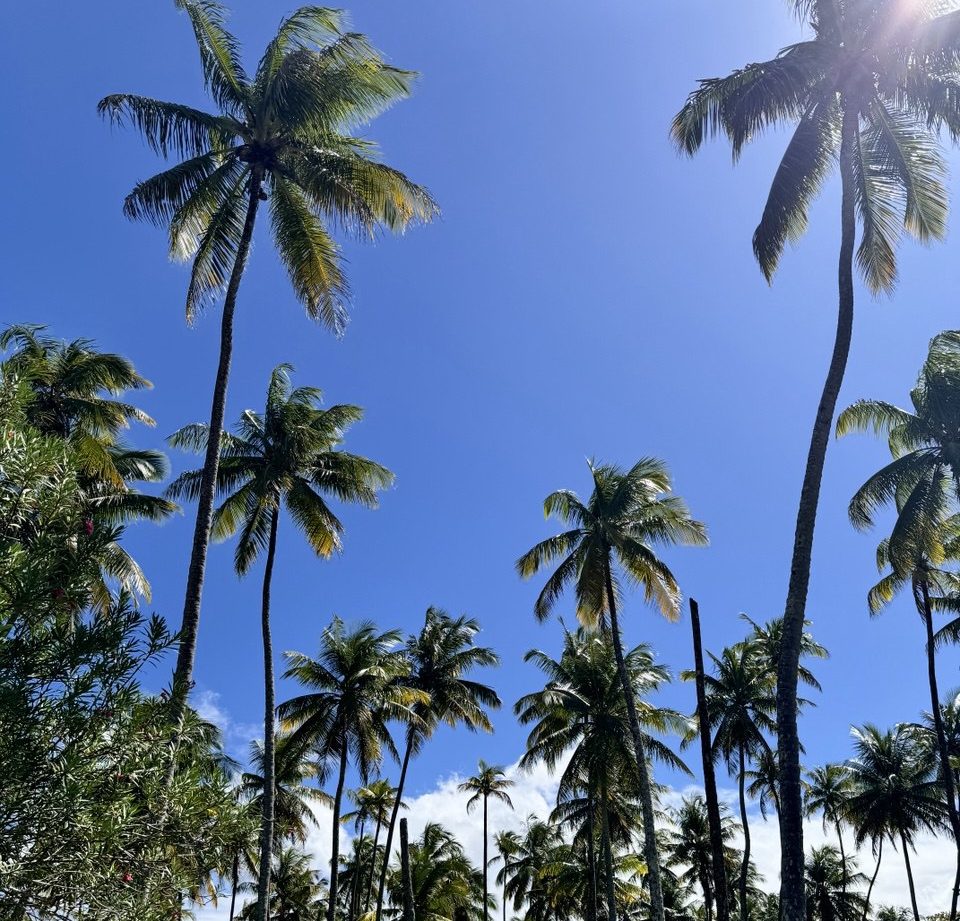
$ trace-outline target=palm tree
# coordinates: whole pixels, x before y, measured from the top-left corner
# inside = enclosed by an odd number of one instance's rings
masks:
[[[860,893],[849,891],[849,884],[858,887],[867,881],[864,874],[857,872],[854,858],[844,858],[832,845],[826,845],[811,851],[806,864],[807,899],[810,907],[810,918],[819,921],[843,921],[848,918],[854,918],[867,909],[866,900]]]
[[[92,587],[94,606],[104,612],[112,604],[111,581],[122,591],[151,600],[150,586],[141,569],[120,543],[125,525],[138,520],[161,521],[177,509],[168,499],[139,493],[134,484],[161,482],[168,474],[167,458],[159,451],[130,448],[120,436],[134,422],[153,427],[155,421],[137,406],[118,398],[127,391],[147,389],[152,386],[124,356],[98,351],[87,338],[64,342],[43,334],[45,326],[15,324],[0,333],[0,349],[11,350],[3,362],[4,369],[28,386],[31,395],[26,409],[27,421],[41,433],[67,442],[79,468],[79,483],[88,513],[84,525],[91,536],[96,529],[104,541],[98,560],[102,576]]]
[[[311,855],[288,846],[273,856],[270,873],[272,884],[268,887],[272,894],[269,907],[269,915],[272,921],[312,921],[317,917],[323,902],[324,886],[317,871],[313,869]],[[253,921],[257,916],[258,904],[252,901],[239,915],[240,921]],[[257,883],[258,892],[262,887]]]
[[[947,205],[944,159],[935,135],[944,123],[955,133],[960,126],[960,114],[942,91],[939,71],[952,69],[951,61],[940,65],[933,53],[957,46],[957,14],[931,21],[934,4],[896,4],[881,0],[854,3],[831,0],[792,0],[792,6],[813,32],[812,37],[785,48],[772,59],[744,67],[723,78],[702,80],[673,121],[672,134],[679,148],[692,156],[710,134],[726,133],[737,159],[745,144],[768,129],[795,124],[753,239],[753,249],[764,275],[771,280],[787,242],[797,240],[806,229],[809,207],[838,161],[841,186],[838,323],[832,357],[816,413],[801,490],[784,616],[784,644],[778,677],[778,740],[781,780],[781,909],[784,918],[804,918],[804,863],[800,745],[797,727],[797,675],[819,495],[831,424],[851,345],[854,302],[854,260],[874,293],[892,289],[896,279],[895,251],[901,228],[923,241],[944,236]],[[855,257],[858,216],[862,239]]]
[[[519,847],[500,871],[497,878],[504,885],[503,900],[512,899],[514,910],[519,911],[526,901],[525,917],[531,921],[551,921],[549,898],[544,871],[551,863],[562,840],[558,827],[531,815],[526,822],[523,835],[519,838]]]
[[[848,820],[847,812],[852,789],[852,782],[850,772],[847,766],[842,764],[827,764],[808,772],[805,790],[805,812],[807,816],[821,815],[823,828],[825,832],[829,823],[836,831],[838,840],[841,871],[844,875],[841,884],[843,897],[846,897],[846,878],[847,858],[845,853],[842,829]]]
[[[713,734],[713,757],[724,759],[730,774],[738,777],[740,817],[744,838],[744,848],[739,877],[739,906],[742,921],[746,921],[749,909],[747,901],[751,844],[746,801],[746,761],[770,747],[763,733],[773,733],[776,727],[772,716],[777,705],[771,672],[759,665],[751,646],[747,643],[723,650],[722,657],[711,656],[716,674],[705,674],[707,714]]]
[[[552,492],[544,502],[545,516],[555,515],[573,527],[536,545],[516,562],[521,577],[530,577],[553,561],[560,561],[535,602],[535,613],[539,620],[547,618],[557,600],[569,585],[574,585],[579,620],[586,625],[605,624],[607,618],[634,746],[643,812],[644,842],[653,921],[665,921],[654,822],[653,794],[641,729],[624,657],[618,613],[621,579],[614,566],[614,559],[628,579],[644,587],[646,601],[654,603],[665,616],[674,620],[679,614],[680,594],[675,577],[650,546],[654,542],[704,545],[707,541],[704,525],[692,519],[682,498],[667,494],[671,487],[670,475],[662,461],[645,457],[626,472],[615,466],[589,463],[594,489],[586,504],[569,489]]]
[[[292,729],[293,744],[301,744],[315,751],[322,776],[330,766],[336,765],[337,779],[334,795],[328,921],[334,921],[338,887],[340,818],[346,772],[351,754],[360,777],[369,778],[380,763],[384,751],[396,758],[396,750],[387,725],[391,719],[414,719],[410,707],[425,700],[424,694],[403,687],[400,680],[410,672],[404,654],[397,648],[401,637],[398,631],[379,633],[372,623],[363,622],[349,631],[338,617],[323,633],[317,658],[294,652],[286,654],[289,665],[284,677],[295,678],[307,691],[281,704],[278,712],[286,727]]]
[[[387,871],[397,819],[411,756],[420,751],[439,725],[445,724],[451,727],[462,725],[472,732],[493,730],[486,710],[499,708],[500,700],[493,688],[468,677],[474,669],[498,665],[500,659],[493,650],[475,644],[480,627],[476,620],[462,616],[453,618],[441,609],[432,606],[426,610],[424,624],[419,634],[409,636],[403,649],[410,669],[404,684],[424,696],[423,702],[414,706],[415,719],[408,723],[397,793],[387,831],[385,858],[382,862],[377,904],[377,920],[381,917]]]
[[[214,113],[131,94],[110,95],[99,101],[99,112],[114,123],[132,125],[159,156],[184,158],[173,167],[137,184],[124,203],[127,217],[169,226],[171,258],[193,261],[186,301],[188,323],[223,292],[219,355],[188,575],[172,703],[173,723],[177,722],[191,684],[207,548],[210,539],[233,340],[234,314],[260,204],[269,201],[273,242],[290,276],[295,295],[311,317],[339,333],[345,324],[347,289],[338,247],[328,231],[329,222],[371,236],[379,227],[399,232],[414,221],[431,219],[437,209],[426,191],[377,159],[375,145],[350,133],[408,94],[415,74],[388,66],[362,35],[345,31],[341,12],[314,6],[301,7],[282,22],[251,77],[242,69],[240,45],[225,27],[225,9],[215,0],[176,0],[189,19],[197,41],[205,85],[217,109]]]
[[[706,921],[712,921],[715,890],[711,835],[705,799],[698,795],[683,797],[680,807],[672,811],[674,828],[668,835],[667,863],[674,867],[682,883],[699,886],[703,896]],[[721,833],[726,864],[734,858],[732,842],[736,834],[737,826],[726,805],[722,804],[720,808],[721,822]]]
[[[361,838],[366,821],[375,821],[375,832],[373,837],[369,873],[358,876],[358,888],[366,878],[366,893],[364,899],[364,913],[369,912],[378,859],[380,834],[382,827],[388,823],[395,808],[408,808],[399,799],[397,787],[392,786],[388,780],[380,779],[351,792],[350,796],[357,808],[353,812],[343,815],[343,821],[355,821]]]
[[[520,724],[533,725],[520,766],[526,770],[541,762],[554,771],[564,756],[570,755],[559,782],[557,814],[567,822],[577,813],[571,802],[580,791],[586,791],[587,799],[582,804],[587,826],[586,837],[590,865],[595,813],[601,820],[600,834],[605,868],[607,910],[610,921],[616,919],[611,822],[616,793],[629,796],[639,789],[626,705],[609,638],[602,634],[587,634],[582,628],[575,633],[565,632],[564,647],[559,661],[536,649],[526,654],[525,661],[533,661],[550,680],[542,691],[524,696],[514,705]],[[647,698],[670,679],[667,669],[655,663],[651,650],[643,644],[627,652],[625,660],[637,711],[644,725],[643,740],[646,752],[674,769],[690,773],[680,759],[650,732],[682,731],[687,723],[678,712],[652,705]],[[624,833],[629,843],[630,824]]]
[[[467,802],[467,812],[471,812],[477,804],[482,802],[483,814],[483,901],[485,921],[487,917],[488,889],[488,869],[489,865],[488,850],[489,841],[488,830],[488,803],[491,797],[496,801],[502,802],[512,809],[513,805],[507,790],[516,783],[507,778],[502,767],[489,765],[481,759],[478,762],[477,774],[469,778],[458,786],[459,791],[471,794]]]
[[[246,410],[237,424],[235,433],[221,435],[217,490],[226,496],[213,515],[212,534],[218,540],[240,533],[235,554],[235,567],[241,577],[247,573],[263,549],[267,551],[262,587],[261,618],[264,670],[264,788],[262,822],[261,864],[270,866],[274,816],[274,726],[275,692],[270,605],[281,505],[285,505],[292,519],[318,556],[326,559],[341,548],[342,525],[325,500],[326,496],[372,508],[377,506],[377,491],[393,482],[393,474],[370,459],[338,450],[347,428],[363,417],[360,407],[339,404],[326,410],[319,409],[320,392],[315,388],[291,386],[291,366],[282,364],[272,371],[263,413]],[[169,439],[174,446],[205,450],[209,433],[206,425],[191,425],[180,430]],[[171,496],[197,498],[203,486],[203,469],[182,474],[167,490]],[[266,918],[267,890],[258,893],[262,921]],[[270,882],[265,873],[260,880],[265,888]]]
[[[899,725],[885,732],[872,725],[853,730],[855,755],[849,763],[852,791],[849,802],[849,808],[855,829],[855,840],[858,848],[869,839],[875,848],[885,838],[902,847],[912,906],[915,921],[920,921],[912,869],[909,855],[916,833],[922,830],[934,831],[942,828],[944,823],[942,789],[935,776],[935,762],[926,746],[919,743],[916,731],[911,726]]]
[[[494,834],[494,845],[497,851],[497,855],[492,862],[500,861],[503,865],[496,878],[497,884],[503,886],[505,881],[506,868],[515,855],[520,851],[521,845],[520,836],[513,830],[503,830]],[[503,921],[507,921],[507,899],[505,894],[502,899],[502,911]],[[595,896],[593,902],[595,907]]]

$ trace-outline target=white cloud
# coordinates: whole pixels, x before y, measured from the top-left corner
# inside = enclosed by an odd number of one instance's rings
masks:
[[[201,718],[218,726],[227,742],[245,744],[254,739],[263,739],[263,725],[235,722],[227,711],[220,704],[221,695],[217,692],[207,689],[196,691],[190,702]]]

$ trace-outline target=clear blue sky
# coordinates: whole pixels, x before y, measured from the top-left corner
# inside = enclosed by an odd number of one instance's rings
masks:
[[[297,366],[297,381],[322,387],[330,401],[357,402],[369,413],[348,445],[391,466],[399,479],[376,513],[347,511],[346,553],[320,564],[285,522],[275,580],[276,646],[310,652],[332,613],[413,630],[429,603],[476,616],[505,664],[491,676],[506,703],[491,739],[442,732],[411,774],[413,793],[444,773],[517,758],[524,738],[508,707],[540,679],[520,658],[532,645],[556,650],[559,629],[535,624],[531,611],[536,585],[518,582],[512,561],[551,529],[540,514],[543,495],[560,486],[587,490],[586,456],[627,464],[648,453],[668,460],[679,491],[712,531],[710,549],[667,551],[685,591],[701,600],[707,646],[715,650],[743,635],[738,611],[764,620],[781,612],[802,465],[833,334],[839,211],[835,185],[827,189],[801,247],[788,252],[771,289],[751,258],[750,240],[783,138],[772,137],[750,149],[735,170],[724,144],[711,145],[694,162],[678,158],[668,142],[668,122],[696,80],[770,54],[800,34],[784,4],[755,0],[638,4],[635,0],[465,3],[361,1],[352,5],[352,21],[398,64],[423,73],[417,93],[371,127],[389,162],[432,188],[444,219],[399,239],[346,247],[355,297],[353,321],[341,342],[305,319],[262,231],[241,292],[228,417],[260,404],[270,368],[285,360]],[[131,357],[156,386],[140,400],[159,427],[132,433],[136,443],[156,446],[182,423],[207,418],[219,314],[189,329],[182,318],[187,269],[167,263],[162,232],[125,222],[119,207],[129,187],[161,166],[133,133],[112,130],[96,118],[96,101],[109,92],[128,91],[205,105],[189,25],[167,2],[36,0],[7,8],[0,44],[3,77],[4,272],[0,275],[0,321],[40,321],[65,338],[84,335]],[[834,658],[817,667],[827,693],[802,723],[810,763],[847,756],[850,723],[910,720],[927,704],[920,622],[905,599],[872,622],[864,606],[876,537],[855,534],[844,512],[853,489],[885,459],[883,446],[864,437],[830,445],[808,613]],[[925,250],[908,243],[901,252],[902,282],[894,300],[872,301],[860,288],[853,353],[841,403],[868,395],[904,401],[932,334],[957,324],[957,244]],[[231,570],[231,547],[217,546],[210,555],[196,681],[241,723],[260,718],[259,571],[239,583]],[[128,544],[149,570],[157,609],[178,623],[193,510],[163,526],[131,530]],[[690,666],[688,622],[665,624],[636,597],[626,607],[628,640],[648,641],[675,670]],[[254,60],[290,3],[236,0],[233,24]],[[944,689],[958,684],[958,654],[948,650],[939,667]],[[692,689],[676,684],[662,699],[689,710]]]

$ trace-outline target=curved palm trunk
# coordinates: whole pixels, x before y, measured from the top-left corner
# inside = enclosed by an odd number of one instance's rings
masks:
[[[373,886],[375,877],[377,856],[378,852],[379,836],[381,829],[381,818],[379,812],[378,814],[373,842],[373,846],[367,890],[364,905],[364,913],[369,911],[372,898]]]
[[[609,824],[609,816],[607,800],[607,789],[605,781],[601,788],[601,833],[605,872],[605,882],[607,909],[607,921],[616,921],[617,917],[615,895],[615,884]]]
[[[489,865],[488,854],[488,797],[485,793],[483,800],[483,913],[484,921],[488,921],[488,869]]]
[[[880,869],[882,857],[883,838],[880,837],[875,870],[870,880],[864,903],[864,909],[862,921],[867,921],[868,915],[870,910],[871,902],[870,902],[872,891]]]
[[[915,887],[911,863],[909,857],[909,849],[905,834],[901,831],[900,836],[903,849],[904,859],[907,876],[912,909],[915,921],[920,921],[920,915],[916,899]]]
[[[742,744],[739,749],[739,805],[744,838],[744,847],[739,882],[740,911],[741,921],[747,921],[749,914],[749,910],[747,902],[747,889],[751,844],[751,840],[747,812],[745,789],[745,753]]]
[[[587,824],[588,837],[587,842],[588,880],[588,894],[589,902],[586,915],[588,921],[597,921],[597,903],[598,899],[596,869],[594,814],[595,804],[591,785],[587,792],[588,805]],[[502,921],[506,921],[506,899],[504,899],[504,917]]]
[[[275,775],[275,734],[274,727],[275,693],[271,629],[270,624],[270,604],[271,584],[276,552],[279,510],[275,507],[272,513],[267,556],[263,579],[261,620],[264,670],[264,787],[262,801],[260,855],[261,872],[259,876],[256,915],[256,921],[267,921],[269,913],[270,874],[262,872],[262,867],[271,868],[274,831]]]
[[[835,824],[838,839],[842,870],[841,884],[842,898],[842,913],[845,919],[847,904],[847,879],[848,875],[844,845],[841,824],[838,819]]]
[[[726,872],[722,834],[722,828],[712,750],[705,689],[705,676],[698,603],[691,597],[690,607],[695,663],[697,709],[706,801],[710,834],[713,887],[717,921],[729,921],[729,912],[726,882]]]
[[[171,723],[179,727],[191,686],[199,623],[201,598],[213,513],[213,504],[219,465],[220,440],[223,430],[227,389],[232,356],[234,316],[240,283],[247,263],[259,203],[263,177],[259,168],[254,168],[250,178],[246,216],[224,300],[220,336],[220,350],[209,421],[208,438],[198,499],[197,513],[186,586],[177,660],[171,698]]]
[[[236,900],[239,878],[239,869],[240,853],[239,849],[235,854],[233,859],[231,881],[231,897],[229,913],[229,921],[233,921],[234,917]]]
[[[958,816],[955,785],[941,709],[936,671],[936,660],[932,612],[927,579],[920,579],[922,606],[922,613],[926,634],[926,653],[928,680],[931,699],[931,709],[936,735],[939,758],[940,777],[944,790],[951,827],[957,849],[957,866],[951,898],[950,920],[956,921],[958,901],[958,883],[960,883],[960,816]]]
[[[624,658],[608,549],[605,570],[605,575],[608,607],[610,616],[610,625],[618,673],[626,702],[630,727],[637,763],[640,795],[643,819],[644,849],[650,898],[650,921],[665,921],[663,898],[656,836],[652,788],[634,696]]]
[[[799,660],[810,574],[812,549],[822,476],[834,413],[848,358],[852,334],[854,301],[853,262],[856,231],[855,193],[853,159],[858,128],[857,112],[844,109],[840,161],[842,192],[841,217],[841,241],[838,271],[839,300],[837,329],[832,357],[815,418],[800,497],[783,625],[783,634],[777,680],[778,759],[781,805],[780,819],[781,865],[780,918],[784,921],[805,921],[803,818],[797,693]]]
[[[340,817],[347,764],[347,747],[345,738],[342,738],[341,744],[342,748],[340,762],[338,780],[334,801],[333,812],[333,821],[328,913],[328,921],[335,921],[339,866],[339,843]]]
[[[388,828],[384,854],[382,859],[376,910],[376,921],[381,921],[386,879],[394,831],[399,813],[405,781],[413,746],[413,738],[408,734],[406,747],[394,803]]]

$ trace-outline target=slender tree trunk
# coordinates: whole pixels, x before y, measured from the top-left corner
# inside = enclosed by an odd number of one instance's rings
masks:
[[[407,819],[403,817],[400,821],[401,871],[403,898],[403,906],[402,921],[415,921],[414,901],[412,881],[410,868]]]
[[[233,859],[231,881],[231,897],[229,915],[229,921],[233,921],[234,917],[237,892],[239,880],[239,869],[240,853],[239,849],[235,854]]]
[[[225,295],[221,321],[220,350],[209,421],[208,438],[198,499],[198,505],[186,586],[177,660],[171,696],[171,722],[176,728],[177,736],[191,686],[199,624],[202,589],[213,514],[213,507],[219,464],[220,437],[223,431],[227,389],[232,355],[234,317],[239,287],[247,262],[260,199],[262,172],[255,166],[250,176],[247,211],[232,270]]]
[[[852,334],[854,301],[853,261],[856,230],[854,154],[858,128],[858,113],[844,106],[840,159],[842,190],[841,219],[841,241],[838,271],[839,304],[836,337],[830,365],[816,414],[800,497],[783,625],[783,634],[777,681],[778,759],[781,807],[780,818],[781,860],[780,921],[805,921],[803,818],[797,690],[799,661],[810,575],[812,549],[821,482],[834,413],[847,362]]]
[[[272,577],[276,552],[279,510],[276,506],[272,512],[267,556],[263,579],[261,620],[264,668],[264,786],[262,800],[260,853],[260,867],[271,868],[274,831],[275,773],[275,735],[274,724],[275,696],[272,642],[270,620],[270,598]],[[269,907],[270,874],[261,872],[258,881],[256,921],[268,921]]]
[[[879,843],[877,854],[877,860],[874,872],[870,880],[864,903],[864,909],[862,921],[867,921],[868,915],[870,910],[871,902],[870,902],[872,891],[880,869],[882,857],[883,838],[881,836]]]
[[[596,869],[594,817],[595,804],[591,784],[587,792],[588,804],[587,827],[588,836],[587,845],[588,877],[588,892],[589,902],[586,915],[588,921],[597,921],[597,903],[598,899]],[[503,921],[507,921],[505,915]]]
[[[690,606],[695,664],[697,709],[706,801],[710,834],[714,894],[717,921],[729,921],[729,912],[721,819],[712,751],[705,687],[705,675],[698,603],[691,597]]]
[[[846,860],[841,824],[838,819],[835,824],[838,839],[842,870],[841,886],[842,892],[842,915],[845,921],[846,921],[847,901],[847,888],[848,876]]]
[[[358,844],[362,850],[355,850],[355,862],[351,889],[350,914],[350,919],[356,919],[359,914],[359,910],[361,879],[363,862],[361,858],[366,820],[365,813],[361,819],[358,837]]]
[[[483,798],[483,913],[484,921],[488,921],[488,869],[489,865],[488,854],[488,796],[485,794]]]
[[[333,813],[333,824],[329,892],[328,921],[335,921],[339,866],[339,845],[340,817],[345,778],[347,766],[347,746],[346,741],[344,737],[341,742],[342,749],[341,754],[338,781],[334,800]]]
[[[408,735],[406,747],[403,760],[394,803],[388,828],[384,854],[382,859],[376,909],[376,921],[381,921],[387,871],[390,857],[394,830],[401,805],[405,781],[413,746],[413,738]]]
[[[741,921],[748,921],[749,911],[747,900],[747,887],[751,846],[751,840],[748,820],[745,790],[745,753],[742,744],[739,749],[739,780],[738,784],[740,813],[744,838],[744,848],[739,881],[740,913]]]
[[[932,610],[927,579],[923,577],[920,581],[922,615],[926,634],[926,657],[932,716],[934,724],[939,758],[939,772],[948,806],[948,813],[957,853],[957,866],[951,898],[950,920],[956,921],[958,901],[958,893],[957,884],[960,879],[960,816],[957,809],[956,792],[940,702],[936,669],[936,658]]]
[[[907,876],[912,909],[915,921],[921,921],[916,898],[915,886],[909,854],[909,848],[905,834],[901,831],[900,838],[903,849],[904,859]]]
[[[643,739],[637,714],[634,695],[624,658],[610,564],[610,552],[608,549],[605,568],[606,589],[611,631],[617,668],[627,707],[630,728],[637,761],[639,786],[643,820],[644,848],[650,899],[650,921],[665,921],[664,909],[656,834],[652,788]]]
[[[373,843],[373,850],[371,858],[369,877],[366,895],[364,903],[364,913],[369,911],[372,898],[373,888],[376,871],[376,863],[378,851],[379,837],[381,826],[381,818],[378,812]]]
[[[607,908],[607,921],[616,921],[617,917],[613,858],[609,824],[608,793],[605,781],[601,788],[601,833],[605,872],[605,884]]]

